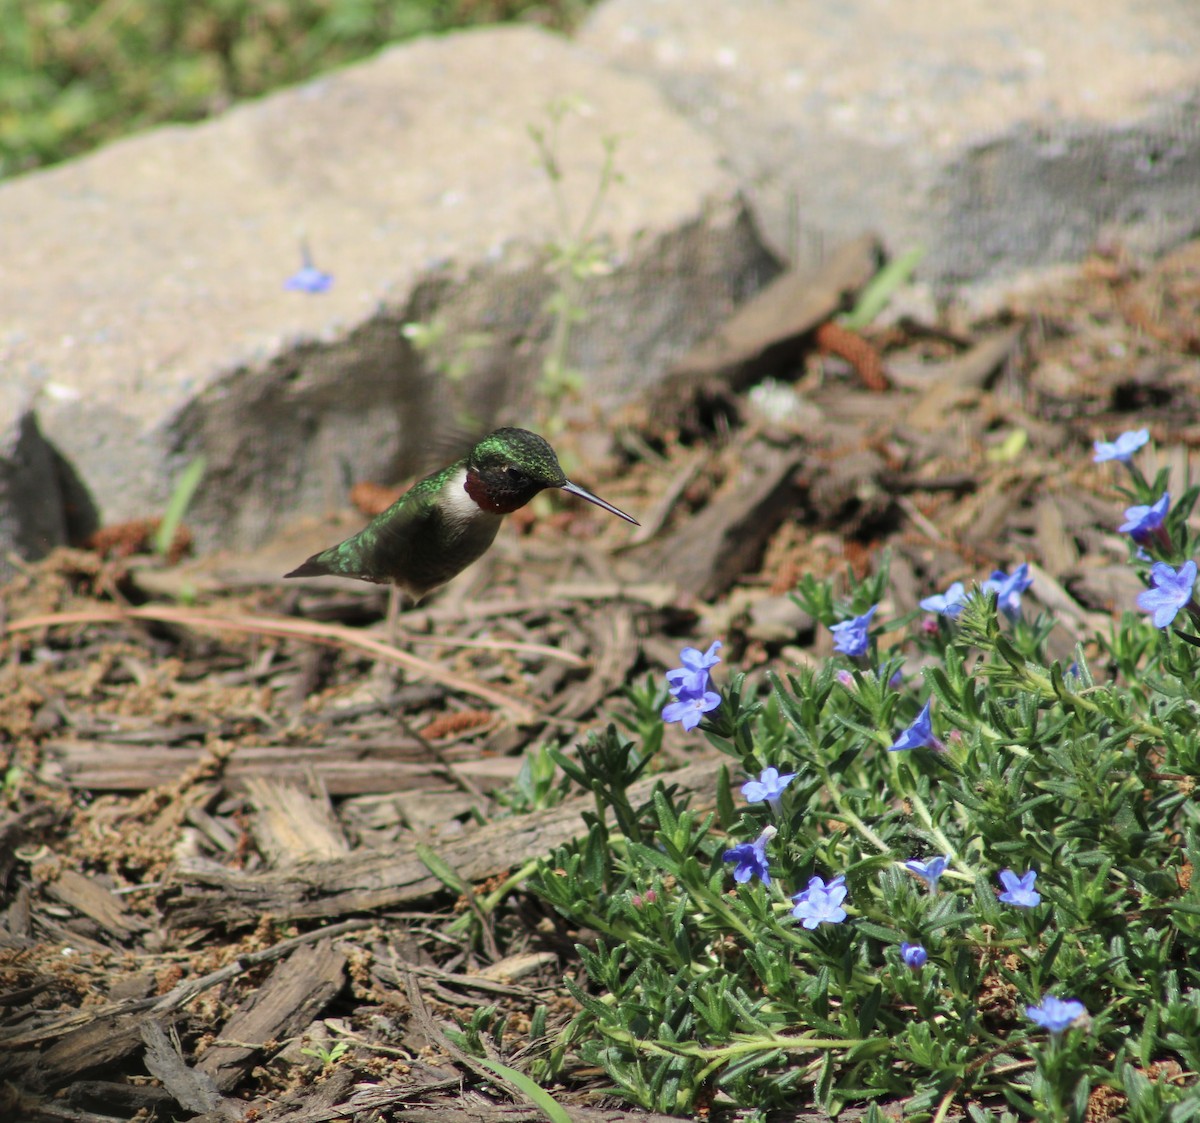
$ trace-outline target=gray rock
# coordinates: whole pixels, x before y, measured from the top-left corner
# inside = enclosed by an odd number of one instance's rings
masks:
[[[718,140],[743,180],[766,234],[785,256],[800,260],[869,227],[881,232],[894,252],[922,243],[929,251],[921,275],[936,282],[971,280],[1028,266],[1078,259],[1099,239],[1113,239],[1136,252],[1152,252],[1200,230],[1200,9],[1192,0],[969,0],[947,5],[943,0],[842,0],[831,4],[786,0],[607,0],[593,11],[578,40],[614,65],[652,79],[683,113]]]
[[[32,379],[10,377],[0,380],[0,582],[8,579],[15,570],[10,555],[29,560],[40,558],[56,546],[66,543],[66,519],[53,450],[47,445],[39,429],[33,407],[36,385]]]
[[[554,100],[570,94],[584,107],[562,122],[559,158],[568,213],[578,224],[600,179],[605,135],[621,134],[615,161],[623,180],[609,193],[597,223],[607,273],[585,288],[591,318],[576,331],[571,359],[588,380],[583,397],[588,415],[607,409],[656,372],[775,271],[713,143],[673,111],[649,83],[616,72],[560,39],[530,28],[509,28],[417,41],[308,84],[244,106],[201,126],[164,128],[116,143],[86,158],[0,185],[0,369],[39,376],[46,386],[38,411],[44,432],[91,492],[106,523],[161,513],[184,466],[204,454],[208,473],[186,518],[201,545],[255,546],[295,515],[341,507],[349,479],[391,480],[416,467],[439,429],[470,421],[534,421],[538,367],[551,328],[545,302],[552,291],[542,248],[557,234],[554,199],[528,134]],[[419,319],[442,332],[445,366],[462,366],[458,382],[429,370],[401,329]],[[336,281],[323,295],[284,291],[283,281],[298,268],[301,237]]]

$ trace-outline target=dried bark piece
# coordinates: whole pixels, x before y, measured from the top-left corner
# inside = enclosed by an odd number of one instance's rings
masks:
[[[838,247],[827,260],[815,269],[788,270],[740,307],[715,332],[690,351],[668,375],[664,389],[677,389],[681,381],[719,376],[736,392],[800,353],[803,338],[845,307],[849,296],[867,283],[877,270],[880,246],[875,235],[863,235]]]
[[[783,273],[735,311],[718,329],[684,356],[669,373],[654,394],[648,412],[656,423],[670,426],[672,418],[682,418],[702,397],[717,398],[738,393],[763,377],[794,364],[809,348],[811,334],[847,305],[849,296],[864,286],[876,272],[881,248],[875,235],[865,235],[841,245],[824,263],[814,269],[792,270]]]
[[[314,773],[332,796],[358,795],[383,791],[442,789],[445,780],[431,770],[423,748],[397,734],[392,740],[363,742],[349,738],[311,749],[291,745],[241,746],[226,768],[225,781],[230,790],[240,790],[254,776],[269,776],[301,785]],[[75,738],[46,743],[46,758],[54,763],[62,779],[73,788],[91,791],[140,791],[168,785],[178,779],[181,772],[203,759],[205,750],[195,746],[164,751],[162,747],[122,746]],[[516,771],[509,761],[494,758],[459,762],[456,767],[482,789],[501,787],[512,781]]]
[[[210,1076],[188,1066],[156,1021],[146,1021],[141,1028],[141,1035],[146,1047],[144,1062],[149,1073],[159,1079],[177,1104],[188,1111],[213,1113],[214,1118],[226,1120],[232,1123],[242,1117],[242,1105],[225,1099]]]
[[[357,851],[339,859],[276,870],[250,873],[187,860],[179,864],[159,901],[174,927],[210,927],[215,924],[243,925],[256,923],[268,912],[279,921],[336,916],[399,906],[434,894],[445,888],[418,857],[411,842],[385,850]],[[546,853],[586,832],[580,811],[595,808],[589,795],[546,811],[487,824],[464,837],[437,843],[437,853],[462,877],[473,882],[504,873],[527,860],[530,854]],[[711,802],[720,761],[709,760],[643,780],[630,787],[629,796],[634,805],[649,798],[656,784],[673,785]]]
[[[120,898],[88,877],[74,870],[66,869],[47,885],[47,891],[52,897],[87,916],[113,937],[124,942],[147,930],[149,926],[142,918],[130,913]]]
[[[107,1071],[135,1051],[141,1043],[140,1027],[143,1017],[136,1014],[97,1017],[78,1028],[68,1032],[40,1055],[28,1071],[27,1083],[33,1090],[46,1090],[71,1082],[85,1073],[97,1070]],[[11,1055],[14,1062],[19,1056],[15,1051]]]
[[[793,478],[802,461],[802,453],[795,449],[785,450],[772,447],[761,441],[752,441],[731,456],[736,468],[707,507],[666,537],[629,552],[649,573],[668,573],[681,591],[705,601],[717,598],[743,574],[755,568],[768,541],[798,497]]]
[[[255,807],[252,829],[260,850],[269,863],[276,866],[292,865],[306,861],[335,858],[349,852],[350,848],[327,796],[317,799],[295,785],[275,782],[264,777],[252,777],[247,780],[248,793]]]
[[[559,716],[569,718],[581,718],[592,712],[603,699],[621,688],[628,680],[628,675],[639,654],[634,625],[634,614],[628,607],[613,603],[604,614],[599,614],[588,623],[588,632],[592,642],[592,672],[585,681],[566,688],[560,696],[561,702],[557,710]]]
[[[276,967],[263,985],[236,1010],[221,1029],[219,1036],[233,1041],[259,1043],[291,1036],[306,1028],[344,985],[346,956],[327,939],[313,946],[302,946]],[[237,1085],[261,1050],[247,1046],[215,1045],[203,1055],[196,1066],[198,1071],[211,1077],[218,1090],[228,1092]]]
[[[242,1107],[252,1108],[259,1113],[255,1117],[259,1123],[329,1123],[333,1120],[382,1118],[370,1115],[358,1115],[358,1104],[370,1099],[374,1087],[354,1089],[358,1071],[353,1065],[337,1066],[330,1075],[315,1084],[307,1084],[284,1096],[274,1093]],[[219,1119],[207,1115],[194,1118],[190,1123],[224,1123]],[[395,1101],[403,1100],[408,1093],[404,1090],[396,1090]],[[249,1111],[243,1118],[250,1118]]]
[[[995,376],[1019,345],[1025,329],[1024,324],[1016,324],[988,335],[979,340],[965,353],[934,368],[932,375],[938,382],[982,390],[987,388]]]

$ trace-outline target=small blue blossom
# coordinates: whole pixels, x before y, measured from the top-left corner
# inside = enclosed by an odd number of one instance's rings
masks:
[[[1074,999],[1063,1000],[1051,995],[1046,995],[1039,1006],[1027,1006],[1025,1012],[1030,1019],[1054,1035],[1060,1034],[1087,1011],[1083,1003]]]
[[[911,944],[903,941],[900,946],[900,956],[905,965],[914,970],[918,970],[924,965],[928,958],[926,950],[919,944]]]
[[[1021,594],[1031,586],[1033,578],[1029,575],[1029,563],[1021,563],[1011,575],[999,570],[993,572],[990,578],[981,585],[984,592],[995,592],[997,600],[997,607],[1005,616],[1014,621],[1020,618],[1021,604]]]
[[[919,607],[925,611],[955,619],[961,613],[967,602],[968,598],[962,582],[954,582],[944,593],[928,597],[919,602]]]
[[[949,857],[937,856],[926,862],[922,862],[916,859],[907,860],[903,864],[907,870],[928,883],[931,891],[936,891],[938,881],[945,871],[949,862]]]
[[[302,268],[284,281],[284,288],[289,291],[298,291],[313,294],[323,293],[332,287],[334,279],[332,275],[321,271],[313,265],[307,245],[301,244]]]
[[[1135,431],[1128,431],[1119,435],[1115,442],[1110,443],[1098,440],[1094,442],[1095,454],[1093,458],[1094,462],[1099,463],[1111,460],[1115,460],[1128,463],[1133,454],[1148,442],[1149,438],[1148,430],[1143,429]]]
[[[741,793],[748,802],[767,801],[773,813],[778,815],[780,810],[780,800],[783,792],[797,774],[780,774],[776,768],[768,767],[763,770],[757,780],[749,780],[741,787]]]
[[[693,647],[685,647],[681,652],[680,656],[683,666],[668,671],[666,676],[672,694],[678,695],[682,691],[702,692],[708,688],[710,668],[721,661],[716,652],[723,646],[720,640],[713,642],[705,653]]]
[[[917,748],[928,747],[941,751],[944,747],[941,741],[933,734],[930,714],[931,698],[925,704],[913,722],[903,731],[890,748],[892,752],[909,750]]]
[[[1170,492],[1166,492],[1152,505],[1143,505],[1133,506],[1125,510],[1125,523],[1118,528],[1120,533],[1129,533],[1136,543],[1145,544],[1156,531],[1163,527],[1170,503]]]
[[[1136,602],[1139,608],[1152,614],[1153,623],[1156,628],[1165,629],[1171,624],[1180,609],[1187,607],[1191,602],[1197,574],[1197,562],[1189,560],[1177,571],[1168,564],[1160,562],[1153,565],[1150,572],[1151,587],[1138,595]]]
[[[869,645],[869,628],[872,617],[879,605],[874,605],[863,614],[830,627],[830,631],[835,635],[835,651],[854,657],[862,656],[867,652]]]
[[[669,670],[666,675],[670,692],[675,699],[663,708],[661,717],[666,723],[680,722],[684,730],[689,732],[698,725],[703,715],[720,706],[721,698],[717,692],[711,690],[709,668],[721,661],[716,653],[722,646],[721,641],[714,641],[706,653],[692,647],[685,647],[681,652],[683,667]]]
[[[737,863],[734,870],[734,880],[739,883],[746,883],[753,877],[759,878],[763,885],[769,886],[771,882],[765,848],[768,842],[776,836],[776,828],[768,825],[754,842],[741,844],[725,851],[723,855],[723,861]]]
[[[1031,869],[1019,878],[1011,869],[1001,870],[998,876],[1004,888],[998,899],[1004,903],[1023,908],[1032,908],[1040,904],[1041,896],[1033,887],[1038,874]]]
[[[721,702],[721,695],[712,691],[695,692],[681,691],[674,700],[663,708],[661,716],[663,721],[667,723],[679,722],[684,730],[689,732],[699,724],[703,715],[717,708]]]
[[[806,929],[812,930],[822,923],[838,924],[847,918],[847,913],[841,906],[847,894],[843,876],[839,875],[826,884],[822,878],[815,876],[811,878],[806,889],[792,898],[795,903],[792,914],[796,919],[801,920]]]

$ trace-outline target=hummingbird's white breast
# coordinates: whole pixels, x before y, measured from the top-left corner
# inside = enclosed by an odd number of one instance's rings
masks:
[[[461,523],[474,521],[485,513],[471,497],[466,490],[467,469],[465,466],[457,470],[443,487],[441,507],[445,518],[449,521]]]

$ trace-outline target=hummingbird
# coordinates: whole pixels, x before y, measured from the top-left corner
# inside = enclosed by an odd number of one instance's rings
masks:
[[[504,516],[522,508],[544,489],[555,487],[582,498],[637,526],[637,520],[567,479],[550,444],[543,437],[521,428],[500,428],[482,438],[461,460],[420,480],[357,534],[312,556],[284,577],[291,578],[334,575],[393,585],[415,603],[452,578],[484,554],[494,540]]]

